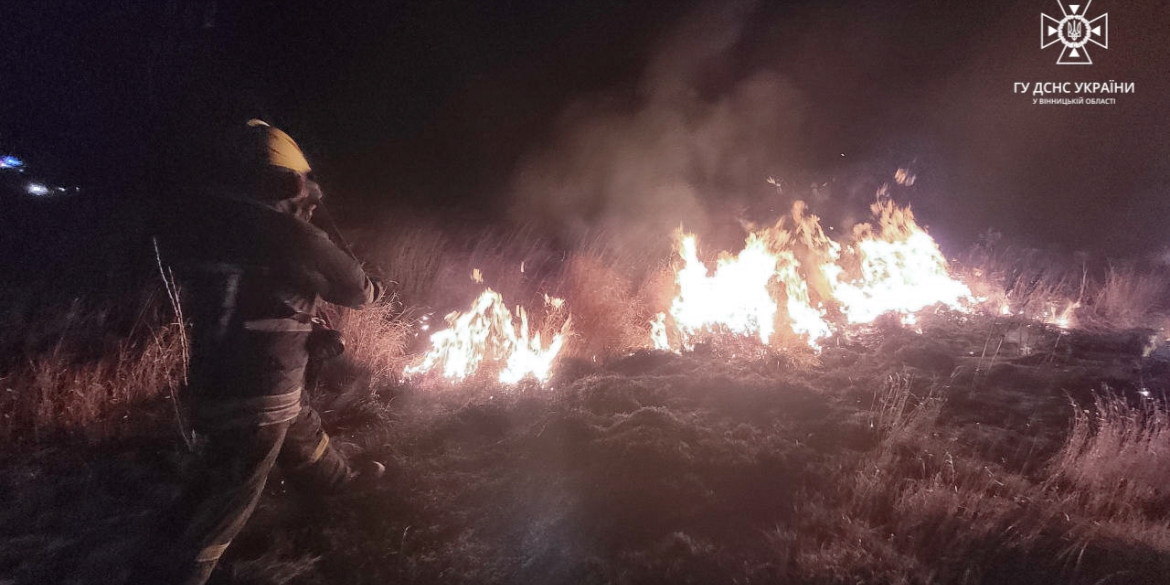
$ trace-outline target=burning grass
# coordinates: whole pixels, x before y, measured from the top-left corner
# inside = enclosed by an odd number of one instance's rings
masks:
[[[838,330],[815,351],[803,343],[771,345],[709,329],[685,352],[648,351],[652,315],[669,309],[678,293],[674,265],[588,243],[560,252],[532,236],[492,239],[469,260],[458,238],[421,228],[402,233],[399,270],[400,301],[331,315],[348,340],[347,356],[321,370],[313,396],[343,449],[363,449],[390,465],[387,486],[310,507],[275,480],[257,514],[225,559],[219,583],[661,583],[700,582],[889,583],[1050,583],[1157,582],[1170,568],[1170,460],[1166,449],[1170,366],[1125,336],[1109,337],[1104,331],[1149,323],[1166,307],[1161,276],[1117,270],[1097,281],[1088,270],[1027,272],[985,262],[981,285],[1010,302],[1012,315],[937,309],[918,313],[912,326],[901,315]],[[186,456],[159,457],[159,433],[175,435],[165,397],[177,383],[182,346],[165,306],[153,301],[149,319],[106,344],[76,343],[110,329],[102,310],[79,311],[34,344],[5,328],[6,366],[3,438],[14,447],[5,455],[0,490],[13,505],[0,514],[0,578],[24,582],[117,582],[142,514],[176,491]],[[499,291],[517,334],[518,306],[527,307],[529,331],[548,339],[572,317],[572,331],[546,383],[500,384],[496,375],[455,382],[403,383],[402,373],[428,350],[420,319],[432,311],[464,310],[487,286]],[[1050,300],[1081,300],[1080,320],[1101,325],[1092,332],[1067,331],[1035,321]],[[63,429],[84,429],[94,444],[47,449]],[[545,296],[564,298],[564,312],[546,309]],[[47,323],[12,313],[13,323]],[[412,297],[445,303],[420,308]],[[828,288],[810,278],[809,293]],[[478,266],[485,282],[467,278]]]

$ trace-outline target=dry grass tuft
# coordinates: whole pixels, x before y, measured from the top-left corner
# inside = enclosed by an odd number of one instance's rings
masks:
[[[346,345],[343,357],[348,366],[362,374],[362,381],[372,389],[397,378],[405,364],[407,347],[414,335],[409,315],[396,314],[396,300],[389,299],[362,310],[338,308],[332,323],[343,335]]]
[[[1165,490],[1170,481],[1170,408],[1149,399],[1135,405],[1114,394],[1096,395],[1093,411],[1075,408],[1073,427],[1066,444],[1053,460],[1051,472],[1054,487],[1072,496],[1085,512],[1096,516],[1113,518],[1164,517],[1170,512],[1170,491]]]
[[[1140,272],[1133,267],[1117,268],[1111,267],[1102,282],[1097,286],[1091,299],[1092,322],[1114,328],[1132,328],[1149,326],[1152,319],[1165,313],[1170,306],[1166,295],[1170,292],[1170,276],[1162,272]]]
[[[970,261],[975,282],[983,285],[976,287],[975,293],[1007,304],[1013,313],[1038,318],[1048,317],[1057,314],[1070,304],[1082,300],[1088,277],[1085,267],[1071,262],[1052,253],[1033,249],[1019,249],[1009,246],[978,248]]]
[[[648,274],[639,287],[637,296],[648,309],[651,314],[669,311],[674,298],[678,291],[674,266],[660,266]]]
[[[1006,244],[993,232],[969,252],[963,262],[955,267],[977,296],[987,299],[986,306],[997,313],[1002,306],[1008,306],[1012,314],[1053,323],[1068,321],[1076,328],[1110,330],[1155,327],[1164,322],[1170,309],[1170,272],[1157,263],[1144,265],[1105,266],[1101,259],[1092,260],[1087,254],[1068,255],[1033,249],[1022,249]]]
[[[76,434],[91,440],[99,440],[141,430],[142,420],[136,418],[142,403],[160,396],[175,397],[184,375],[182,332],[176,324],[155,329],[143,343],[123,339],[106,348],[99,357],[79,360],[63,349],[34,358],[4,376],[4,396],[0,398],[3,420],[0,424],[0,436],[5,442],[42,441],[61,433]]]
[[[1006,470],[967,449],[937,420],[945,401],[932,395],[914,397],[908,378],[893,376],[875,396],[870,425],[881,435],[878,445],[861,460],[852,483],[841,484],[841,501],[810,498],[802,506],[803,526],[777,535],[798,577],[813,580],[918,583],[1030,582],[1060,576],[1066,582],[1089,583],[1120,576],[1141,582],[1165,569],[1165,555],[1170,554],[1170,498],[1163,488],[1170,480],[1170,414],[1166,407],[1149,401],[1135,407],[1116,395],[1097,398],[1095,414],[1078,409],[1067,444],[1036,478]],[[780,538],[784,534],[819,535],[812,543]]]
[[[368,243],[362,246],[376,273],[399,296],[399,300],[411,306],[426,304],[435,291],[443,264],[452,243],[445,233],[430,223],[418,221],[390,227],[380,232]]]
[[[565,351],[566,355],[587,359],[598,359],[630,352],[648,345],[650,313],[637,296],[630,279],[604,260],[599,254],[591,251],[573,253],[566,262],[557,294],[565,299],[573,318],[574,335],[571,344]]]

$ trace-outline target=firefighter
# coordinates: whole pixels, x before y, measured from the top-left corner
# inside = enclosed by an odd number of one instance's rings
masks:
[[[201,441],[196,473],[164,523],[174,547],[145,564],[148,582],[202,585],[257,504],[271,469],[277,463],[292,486],[318,494],[338,492],[380,476],[385,467],[371,460],[352,467],[322,429],[319,415],[304,401],[305,371],[312,351],[339,353],[338,347],[312,348],[318,338],[328,346],[340,342],[337,335],[316,335],[318,303],[322,301],[357,309],[378,301],[383,287],[364,272],[362,266],[309,221],[322,196],[303,152],[289,135],[261,120],[252,120],[231,131],[220,167],[208,174],[218,177],[202,187],[203,195],[190,197],[162,238],[164,255],[173,262],[184,299],[184,317],[189,324],[190,352],[188,395],[193,426]]]

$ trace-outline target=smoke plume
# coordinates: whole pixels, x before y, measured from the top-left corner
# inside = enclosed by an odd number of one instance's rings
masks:
[[[636,86],[576,99],[563,110],[550,137],[523,157],[514,177],[514,217],[552,227],[565,241],[576,241],[595,230],[602,230],[620,246],[659,246],[669,243],[669,233],[681,224],[689,229],[718,230],[717,223],[752,205],[751,197],[768,197],[776,188],[766,182],[775,153],[800,122],[801,98],[784,77],[764,69],[737,74],[737,48],[754,4],[749,2],[707,4],[692,12],[658,40]]]

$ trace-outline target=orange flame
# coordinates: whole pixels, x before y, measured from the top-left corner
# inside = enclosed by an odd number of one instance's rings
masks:
[[[544,383],[550,377],[552,367],[563,346],[570,327],[570,320],[566,320],[560,331],[552,335],[552,340],[547,346],[543,344],[540,333],[531,330],[527,312],[522,307],[517,309],[520,321],[518,325],[499,294],[488,287],[473,303],[467,313],[453,312],[445,317],[449,327],[430,336],[431,348],[417,365],[405,369],[405,375],[410,378],[437,371],[443,378],[455,381],[469,378],[485,367],[499,369],[498,379],[503,384],[514,384],[529,376]],[[546,297],[546,302],[554,311],[560,309],[564,300]]]
[[[758,337],[762,343],[768,343],[772,334],[777,307],[766,288],[776,271],[778,258],[769,252],[764,241],[754,236],[749,236],[744,250],[736,256],[724,255],[718,259],[715,272],[709,276],[706,266],[697,257],[697,241],[695,235],[684,235],[680,241],[680,253],[684,264],[677,274],[679,293],[673,300],[670,312],[674,319],[683,347],[690,347],[696,335],[713,326],[720,326],[733,333]]]
[[[1080,301],[1066,301],[1066,307],[1062,310],[1058,310],[1056,304],[1052,302],[1046,304],[1045,308],[1039,319],[1043,322],[1061,329],[1072,329],[1076,323],[1075,313],[1081,306]]]
[[[870,208],[878,220],[878,229],[867,223],[854,227],[854,244],[848,249],[860,263],[860,278],[850,281],[839,278],[830,281],[833,295],[840,304],[849,323],[870,323],[880,315],[891,312],[906,316],[932,305],[941,304],[957,310],[974,300],[966,285],[950,277],[945,259],[934,240],[918,226],[910,209],[897,207],[887,198],[880,196]]]
[[[658,349],[684,349],[692,346],[695,336],[704,331],[721,331],[756,338],[763,344],[775,344],[778,324],[814,349],[844,325],[872,323],[879,315],[890,313],[901,315],[904,323],[913,324],[915,312],[937,304],[964,311],[974,300],[968,287],[948,274],[947,264],[936,243],[915,221],[909,208],[898,208],[882,192],[872,207],[877,226],[862,224],[854,228],[852,241],[844,246],[827,238],[816,216],[806,215],[802,201],[793,206],[791,231],[784,227],[788,217],[770,228],[748,234],[743,251],[735,255],[722,253],[712,273],[698,260],[696,235],[681,235],[678,252],[683,262],[676,275],[677,292],[668,313],[658,314],[651,323],[651,343]],[[828,316],[839,313],[837,323]]]

